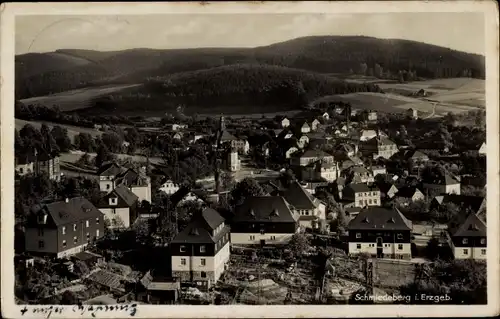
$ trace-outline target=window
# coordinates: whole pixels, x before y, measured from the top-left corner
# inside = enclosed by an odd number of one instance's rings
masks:
[[[468,244],[468,239],[467,238],[463,238],[462,243],[463,244]]]
[[[464,255],[468,255],[468,249],[463,249],[463,253]]]
[[[99,237],[99,230],[96,230],[96,237]]]
[[[486,249],[481,249],[481,255],[486,255]]]
[[[250,240],[255,240],[255,236],[250,236]]]
[[[110,198],[110,204],[115,205],[117,204],[117,198]]]
[[[206,246],[205,245],[201,245],[200,248],[200,253],[205,253],[206,251]]]
[[[66,248],[67,244],[66,240],[63,240],[62,245],[63,248]]]
[[[62,234],[65,235],[66,233],[66,227],[64,226],[62,226]]]
[[[261,235],[264,235],[265,234],[265,230],[263,229],[261,229],[260,232]]]
[[[306,210],[305,213],[307,215],[309,215],[309,210]]]
[[[358,238],[358,239],[362,237],[361,234],[362,233],[356,233],[356,238]]]
[[[38,231],[38,236],[44,236],[44,229],[43,228],[39,228]]]
[[[372,202],[372,199],[369,199],[369,203],[371,206]]]
[[[399,233],[397,235],[397,239],[400,240],[404,239],[403,238],[403,234]]]
[[[88,229],[89,225],[89,220],[86,220],[86,226]]]
[[[186,252],[186,246],[182,245],[180,247],[180,252]]]
[[[482,245],[486,244],[486,240],[487,239],[483,238],[480,240],[480,242]]]
[[[200,261],[201,266],[206,266],[206,259],[204,258],[203,257]]]
[[[206,272],[201,272],[201,276],[202,278],[206,278],[207,276]]]
[[[99,218],[96,218],[96,224],[99,225]]]
[[[73,226],[73,231],[76,231],[77,230],[77,226],[75,223]]]
[[[76,236],[72,239],[74,240],[74,244],[77,244],[78,240],[78,238]]]
[[[359,205],[362,206],[363,205],[363,201],[361,200],[359,200]]]
[[[107,191],[108,190],[110,189],[110,185],[108,183],[106,186]]]
[[[375,199],[373,200],[375,205],[378,205],[378,201],[379,200]]]
[[[186,259],[185,258],[181,258],[181,265],[186,265]]]
[[[276,240],[276,236],[270,236],[271,241],[272,240]]]
[[[357,244],[356,248],[359,249],[361,249],[361,244]]]
[[[88,241],[90,241],[90,233],[88,233],[86,234],[87,240]]]
[[[44,241],[42,240],[41,239],[38,243],[38,247],[39,249],[43,249],[44,247]]]
[[[403,250],[403,244],[398,244],[398,250]]]

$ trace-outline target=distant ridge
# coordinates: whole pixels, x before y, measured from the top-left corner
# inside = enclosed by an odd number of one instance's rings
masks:
[[[319,73],[336,73],[345,74],[357,71],[362,63],[366,63],[368,73],[378,64],[387,72],[396,73],[402,70],[414,70],[419,77],[431,78],[454,77],[465,76],[484,79],[484,56],[457,51],[451,49],[409,40],[383,39],[360,36],[309,36],[255,48],[203,48],[162,50],[141,48],[107,52],[73,49],[63,49],[49,53],[16,55],[16,99],[45,95],[98,84],[121,83],[125,84],[142,82],[147,78],[237,64],[262,64],[286,67]],[[65,58],[64,63],[56,62],[58,58]],[[38,68],[25,66],[43,66]]]

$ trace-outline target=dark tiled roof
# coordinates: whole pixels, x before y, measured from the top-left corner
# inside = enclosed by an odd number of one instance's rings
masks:
[[[408,198],[412,198],[417,191],[420,191],[417,187],[407,186],[400,188],[398,191],[395,195],[397,197]]]
[[[89,201],[82,197],[76,197],[74,198],[68,199],[68,202],[64,201],[59,201],[43,205],[36,213],[40,213],[42,211],[48,212],[56,226],[83,221],[90,218],[102,217],[104,215]],[[36,219],[32,219],[32,223],[36,223]],[[30,217],[32,218],[36,218],[36,214]]]
[[[129,188],[123,185],[119,185],[112,191],[108,194],[101,198],[98,204],[98,207],[103,208],[109,207],[124,208],[131,207],[137,202],[138,198]],[[112,198],[117,196],[118,200],[117,205],[109,205],[109,198]]]
[[[304,158],[313,157],[323,158],[321,157],[333,157],[333,155],[331,155],[321,150],[309,149],[307,150],[298,157]]]
[[[434,197],[433,201],[439,205],[443,205],[448,203],[452,203],[460,207],[465,208],[470,208],[474,212],[478,212],[479,208],[480,208],[482,203],[483,203],[484,197],[480,196],[456,195],[454,194],[445,194],[439,195]]]
[[[369,207],[362,210],[349,224],[348,228],[352,230],[368,230],[372,229],[387,230],[412,230],[412,223],[396,208],[391,209],[380,207]]]
[[[378,187],[374,185],[372,185],[370,186],[365,183],[351,183],[346,186],[346,189],[350,188],[351,189],[356,193],[363,192],[380,191]]]
[[[228,141],[237,140],[237,138],[233,135],[227,131],[225,130],[223,130],[221,135],[220,140],[224,142],[224,141]]]
[[[235,208],[235,215],[233,218],[233,222],[260,222],[258,221],[267,222],[271,221],[274,222],[295,222],[298,220],[298,216],[292,212],[290,204],[282,197],[278,196],[262,196],[260,197],[249,197],[240,205]]]
[[[467,237],[478,236],[483,237],[487,235],[486,223],[477,216],[477,215],[473,213],[468,215],[468,217],[454,229],[450,229],[450,233],[452,236],[463,237]]]
[[[97,174],[101,176],[115,176],[119,174],[123,171],[123,168],[121,166],[114,162],[109,162],[111,163],[107,163],[101,166],[98,171]]]
[[[194,216],[186,228],[185,228],[173,239],[172,243],[213,243],[217,241],[219,237],[227,232],[229,228],[226,225],[225,231],[220,232],[217,236],[213,237],[212,234],[215,229],[224,222],[224,218],[215,210],[210,208],[205,208],[202,212]]]
[[[117,176],[117,183],[120,184],[122,183],[128,186],[147,186],[149,181],[147,176],[137,172],[133,169],[129,169],[125,171],[124,171],[118,175]]]
[[[312,209],[317,208],[319,204],[319,200],[315,198],[307,191],[295,180],[288,188],[284,193],[283,196],[287,202],[297,209]]]

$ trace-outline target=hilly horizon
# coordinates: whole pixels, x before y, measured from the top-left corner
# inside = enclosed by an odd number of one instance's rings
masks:
[[[139,48],[116,51],[102,51],[71,49],[62,49],[47,53],[33,53],[16,56],[16,98],[21,100],[79,89],[88,89],[112,85],[140,85],[131,91],[113,92],[112,109],[116,109],[118,100],[127,105],[132,100],[151,105],[157,110],[158,104],[183,103],[210,106],[221,103],[226,99],[248,103],[258,102],[267,105],[273,104],[282,97],[281,103],[295,105],[304,97],[295,93],[288,99],[283,91],[297,92],[306,87],[305,97],[316,98],[324,94],[381,91],[376,85],[347,88],[344,78],[349,75],[376,77],[381,80],[408,80],[461,77],[484,78],[484,56],[457,51],[451,49],[409,40],[391,40],[360,36],[309,36],[254,48],[203,48],[181,49],[151,49]],[[101,94],[89,104],[100,110],[109,106],[109,99]],[[186,86],[199,87],[203,83],[212,85],[211,90],[198,93]],[[159,86],[151,85],[153,78],[160,78],[163,84]],[[166,93],[157,87],[169,87],[169,98],[165,97]],[[244,89],[238,90],[232,83],[242,83]],[[269,94],[269,90],[282,90],[278,93]],[[245,78],[249,73],[252,77],[251,81]],[[145,96],[152,97],[144,101]]]

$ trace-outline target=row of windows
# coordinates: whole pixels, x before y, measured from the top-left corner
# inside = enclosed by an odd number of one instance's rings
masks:
[[[300,215],[308,215],[310,214],[310,210],[296,210],[298,211]]]
[[[67,234],[66,233],[66,226],[62,226],[62,230],[61,230],[63,235]],[[88,220],[85,221],[85,226],[86,228],[90,227],[90,221]],[[73,231],[77,231],[77,224],[73,224]],[[100,220],[99,219],[97,216],[96,221],[96,225],[99,225]]]
[[[359,204],[360,206],[367,205],[378,205],[378,200],[376,199],[371,199],[367,200],[359,200]]]
[[[463,253],[464,255],[468,255],[469,253],[469,249],[463,249]],[[481,249],[481,255],[486,255],[486,249]]]
[[[206,266],[206,260],[205,258],[201,258],[200,261],[200,266]],[[186,264],[186,258],[181,258],[181,265],[185,266]]]
[[[252,236],[249,236],[249,238],[251,241],[255,240],[255,236],[254,235],[250,235]],[[270,240],[276,240],[276,236],[270,236]]]
[[[363,192],[357,194],[361,197],[366,196],[368,197],[369,196],[379,196],[379,192],[373,191],[375,192],[365,192],[367,193]]]
[[[39,228],[38,231],[38,236],[43,237],[44,235],[44,230],[43,228]],[[66,233],[66,226],[62,226],[62,228],[61,230],[63,235],[67,234]],[[86,220],[86,228],[90,227],[90,223],[89,220]],[[73,224],[73,231],[77,231],[77,224]],[[98,226],[99,222],[99,218],[96,218],[96,223]]]
[[[217,250],[219,245],[221,245],[222,240],[227,241],[229,237],[229,234],[225,234],[223,238],[224,239],[219,240],[216,244],[216,250]],[[200,245],[199,250],[200,253],[205,253],[206,251],[206,245]],[[185,245],[181,245],[180,248],[180,252],[185,252],[187,251],[187,247]]]
[[[462,240],[462,244],[468,244],[468,240],[467,238],[463,238]],[[484,245],[485,243],[486,245],[486,239],[484,238],[483,237],[480,241],[480,243]]]
[[[45,243],[43,240],[39,240],[38,243],[38,247],[39,249],[43,249],[45,247]],[[62,242],[62,246],[64,249],[67,245],[67,242],[68,241],[64,240]],[[78,242],[78,238],[76,235],[73,239],[74,244],[77,244]],[[89,244],[90,240],[90,233],[88,233],[86,235],[87,241]],[[99,230],[96,230],[96,237],[99,237]]]
[[[398,250],[403,250],[403,244],[398,244]],[[359,249],[361,249],[361,244],[357,244],[356,248]],[[375,244],[369,244],[369,247],[375,247]],[[385,247],[390,247],[386,245]]]
[[[398,233],[396,237],[397,239],[402,240],[404,237],[402,233]],[[358,239],[362,238],[362,233],[358,233],[360,232],[356,233],[356,238]],[[371,234],[372,233],[368,234],[371,235]]]

